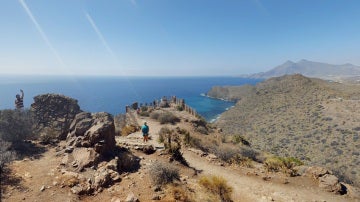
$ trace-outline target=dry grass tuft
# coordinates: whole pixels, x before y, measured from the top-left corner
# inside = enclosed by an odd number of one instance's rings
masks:
[[[216,176],[204,176],[200,178],[199,183],[201,185],[207,189],[209,191],[214,194],[218,195],[220,201],[224,202],[228,202],[232,201],[231,199],[232,187],[229,186],[224,178]]]

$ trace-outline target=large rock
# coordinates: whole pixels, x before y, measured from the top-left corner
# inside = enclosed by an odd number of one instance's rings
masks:
[[[329,174],[325,174],[324,176],[320,177],[319,178],[319,187],[320,187],[329,192],[340,193],[342,189],[341,184],[339,182],[338,178],[336,176]]]
[[[45,94],[34,97],[34,103],[32,104],[30,109],[33,113],[35,124],[34,128],[36,133],[40,134],[49,128],[51,129],[57,139],[61,140],[65,139],[68,132],[69,127],[75,116],[77,114],[81,111],[79,106],[78,101],[72,98],[57,94]]]
[[[77,166],[77,170],[81,171],[83,168],[92,166],[97,164],[100,160],[100,155],[92,148],[87,148],[81,147],[79,148],[75,148],[73,152],[72,151],[72,155]]]
[[[67,137],[67,146],[80,147],[89,147],[94,148],[96,152],[102,155],[112,154],[115,148],[115,130],[114,121],[112,115],[108,113],[104,112],[95,113],[91,114],[90,113],[82,112],[76,116],[71,125],[69,129],[69,133]]]

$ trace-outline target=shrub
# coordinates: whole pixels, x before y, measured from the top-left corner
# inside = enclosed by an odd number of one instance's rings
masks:
[[[180,121],[180,119],[173,114],[169,112],[164,113],[160,114],[157,120],[161,123],[159,124],[164,124],[168,123],[175,124],[175,123]]]
[[[179,174],[179,170],[174,166],[168,163],[156,162],[150,167],[150,176],[154,184],[158,185],[162,185],[171,183],[175,180],[178,180],[180,176]]]
[[[150,118],[157,120],[158,120],[159,116],[160,116],[160,112],[155,111],[155,112],[150,113]]]
[[[232,201],[231,199],[232,187],[228,186],[226,181],[224,178],[216,176],[204,176],[199,180],[199,184],[206,188],[206,189],[214,194],[218,195],[221,201],[224,202],[228,202]]]
[[[185,109],[181,106],[177,106],[176,109],[179,111],[183,111]]]
[[[166,135],[169,135],[173,133],[173,130],[172,132],[169,128],[165,127],[162,127],[159,132],[159,137],[158,141],[159,143],[163,143],[164,142],[166,137],[168,136]]]
[[[214,147],[211,149],[214,154],[219,158],[224,161],[230,163],[235,156],[236,155],[239,153],[238,149],[236,149],[226,146],[220,146],[218,147]]]
[[[293,169],[295,166],[299,166],[304,164],[298,159],[293,157],[284,157],[286,158],[280,157],[269,157],[271,158],[267,158],[265,162],[265,167],[268,171],[279,172],[277,171],[282,171],[285,173],[290,175],[291,176],[296,176],[297,174],[295,170]]]
[[[185,202],[189,202],[193,201],[186,190],[185,191],[183,187],[177,187],[173,186],[170,188],[170,192],[173,198],[177,201]]]
[[[40,134],[39,139],[41,142],[41,143],[45,144],[49,144],[54,143],[57,141],[57,133],[53,130],[50,128],[47,127],[43,129]]]
[[[26,139],[30,137],[32,137],[32,125],[33,123],[30,111],[28,110],[4,110],[0,111],[0,138],[4,140],[4,141],[13,142],[19,142]]]
[[[149,117],[150,115],[151,114],[147,111],[142,111],[138,114],[141,116],[145,117]]]
[[[11,151],[10,152],[11,145],[12,144],[1,139],[0,140],[0,173],[2,173],[3,167],[8,163],[16,158],[16,156],[15,152]]]
[[[245,138],[240,135],[234,135],[232,138],[232,140],[233,144],[237,144],[242,143],[243,145],[250,146],[250,144]]]
[[[135,132],[139,130],[140,128],[139,126],[131,125],[127,125],[121,129],[121,135],[126,136]]]

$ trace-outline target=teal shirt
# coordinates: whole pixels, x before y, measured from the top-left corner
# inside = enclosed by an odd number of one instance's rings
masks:
[[[143,125],[141,129],[143,134],[144,135],[148,135],[149,129],[150,128],[146,125]]]

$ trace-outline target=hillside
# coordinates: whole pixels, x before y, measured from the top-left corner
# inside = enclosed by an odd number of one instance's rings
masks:
[[[248,94],[239,94],[237,105],[221,115],[220,119],[216,123],[227,135],[241,135],[251,142],[253,147],[283,156],[294,156],[312,165],[321,165],[333,170],[347,182],[360,185],[360,141],[359,137],[360,121],[360,85],[348,85],[308,78],[301,75],[293,75],[269,79],[256,85]],[[238,87],[240,91],[244,87]]]
[[[292,158],[281,159],[254,149],[240,136],[236,138],[226,136],[217,128],[171,103],[170,107],[164,108],[142,107],[140,113],[130,109],[121,119],[127,123],[115,123],[120,132],[115,136],[110,117],[104,113],[94,113],[80,112],[75,116],[66,139],[46,145],[37,141],[27,141],[27,146],[37,150],[36,155],[29,154],[25,157],[12,162],[6,166],[1,177],[1,201],[109,201],[113,202],[124,201],[128,202],[139,201],[207,201],[211,202],[220,201],[250,202],[257,201],[327,201],[331,202],[344,201],[356,201],[360,198],[359,189],[342,182],[327,169],[302,165],[299,160]],[[145,120],[150,128],[150,140],[144,144],[139,127]],[[114,151],[104,152],[102,145],[108,144],[107,150],[112,146],[104,137],[115,139]],[[52,99],[61,99],[58,103],[46,99],[44,104],[49,103],[62,106],[64,97],[52,97]],[[90,140],[95,142],[94,149],[91,144]]]
[[[347,78],[356,76],[360,75],[360,66],[356,66],[351,64],[335,65],[324,63],[316,62],[305,60],[301,60],[297,62],[288,61],[283,64],[276,67],[266,72],[254,74],[249,77],[254,78],[268,78],[294,74],[301,74],[305,76],[325,79],[336,80],[340,80],[343,78]]]

